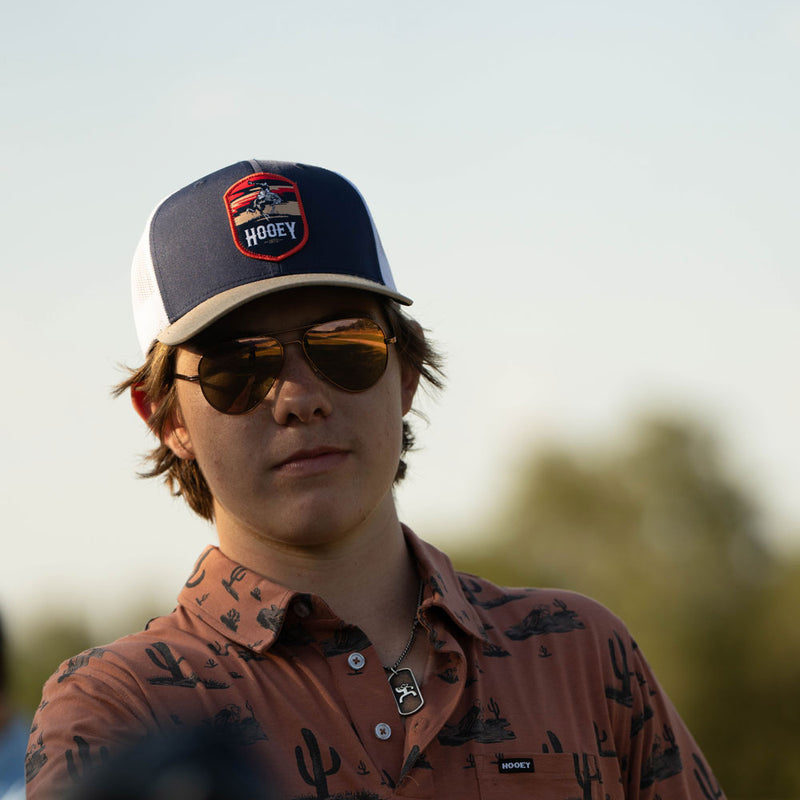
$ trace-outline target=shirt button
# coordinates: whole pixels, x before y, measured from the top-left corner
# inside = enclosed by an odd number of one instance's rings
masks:
[[[365,666],[366,660],[364,656],[359,652],[352,652],[348,657],[348,663],[351,668],[355,670],[360,670]]]
[[[311,612],[309,605],[303,601],[298,601],[293,604],[293,610],[296,616],[300,618],[305,618],[309,616]]]
[[[389,725],[385,723],[378,723],[375,727],[374,731],[377,738],[383,740],[388,740],[391,736],[392,732]]]

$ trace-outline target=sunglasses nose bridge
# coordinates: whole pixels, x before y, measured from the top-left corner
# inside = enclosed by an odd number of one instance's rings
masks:
[[[324,378],[324,376],[313,361],[307,349],[305,337],[289,339],[278,339],[280,345],[282,350],[282,363],[280,373],[275,380],[282,380],[287,367],[288,354],[295,348],[290,349],[288,345],[298,345],[300,353],[305,364],[311,369],[315,376]],[[297,349],[293,351],[297,354]]]

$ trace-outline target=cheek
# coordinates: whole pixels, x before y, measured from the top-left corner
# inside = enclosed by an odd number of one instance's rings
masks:
[[[181,421],[181,436],[206,477],[210,476],[215,466],[222,463],[225,456],[237,452],[236,440],[237,430],[231,423],[232,419],[215,412],[207,403],[198,387],[188,384],[183,392],[179,391],[179,413]]]
[[[373,441],[376,447],[383,451],[387,457],[399,459],[402,443],[403,411],[402,400],[394,387],[384,392],[374,412],[375,428],[372,433]]]

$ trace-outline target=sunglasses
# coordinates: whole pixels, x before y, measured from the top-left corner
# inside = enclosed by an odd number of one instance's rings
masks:
[[[389,338],[376,322],[367,318],[347,318],[318,323],[305,328],[277,332],[272,335],[239,339],[205,349],[198,364],[198,375],[174,374],[176,379],[199,383],[205,399],[217,411],[230,415],[245,414],[262,402],[277,379],[283,366],[285,345],[299,342],[307,360],[316,373],[338,388],[353,393],[365,391],[377,383],[385,371],[388,359],[388,345],[396,342],[396,337]],[[301,338],[283,342],[276,338],[278,333],[302,332]]]

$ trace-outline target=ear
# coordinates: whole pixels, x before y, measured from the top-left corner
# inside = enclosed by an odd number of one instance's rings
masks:
[[[401,367],[401,389],[402,411],[403,417],[411,410],[420,379],[420,373],[410,364],[404,363]]]
[[[187,430],[183,424],[178,413],[175,419],[169,422],[163,435],[162,440],[163,444],[170,448],[177,457],[186,460],[193,460],[195,456],[191,446],[191,441]],[[149,398],[142,384],[131,385],[131,398],[132,404],[137,413],[152,430],[152,417],[157,408],[157,404]]]
[[[414,398],[419,385],[420,377],[420,372],[404,359],[401,359],[401,389],[402,411],[404,416],[411,410]],[[420,336],[424,336],[421,326],[414,320],[410,320],[411,324],[416,328]]]
[[[149,398],[142,383],[137,383],[132,385],[130,391],[132,404],[137,413],[149,427],[151,418],[156,406]]]

